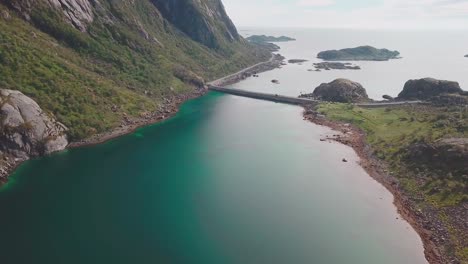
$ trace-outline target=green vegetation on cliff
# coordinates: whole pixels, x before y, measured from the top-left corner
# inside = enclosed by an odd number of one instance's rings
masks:
[[[37,101],[42,108],[67,126],[72,140],[80,139],[118,126],[124,116],[138,116],[145,112],[156,111],[166,98],[189,92],[203,85],[203,79],[209,80],[269,58],[268,52],[249,45],[243,38],[232,36],[238,33],[227,16],[220,1],[183,1],[199,11],[193,13],[195,22],[182,27],[164,12],[179,13],[178,6],[168,6],[163,13],[156,1],[100,1],[100,5],[85,1],[89,6],[80,5],[71,16],[79,20],[70,19],[60,7],[52,7],[48,1],[38,0],[30,4],[26,1],[0,1],[0,88],[18,90]],[[185,33],[192,28],[210,40],[210,44],[195,35]],[[205,19],[209,11],[221,14],[215,21]],[[71,5],[77,4],[76,0],[61,0]]]
[[[398,51],[391,51],[387,49],[379,49],[369,46],[359,46],[361,47],[343,49],[339,50],[331,50],[325,51],[318,53],[317,57],[324,60],[335,61],[339,60],[348,61],[356,61],[360,60],[365,61],[386,61],[390,59],[397,59],[400,54]]]

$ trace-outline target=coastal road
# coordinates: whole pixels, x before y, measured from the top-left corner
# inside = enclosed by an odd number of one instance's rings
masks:
[[[408,105],[421,104],[424,102],[422,101],[397,101],[393,102],[384,102],[366,103],[362,103],[354,104],[359,107],[369,108],[386,107],[393,106]]]
[[[240,75],[264,64],[271,63],[275,58],[275,54],[272,54],[271,58],[267,61],[261,62],[244,69],[243,69],[240,71],[221,78],[210,82],[209,81],[208,86],[216,86],[228,79],[235,77]]]
[[[312,99],[293,97],[276,94],[262,93],[230,88],[216,86],[214,85],[209,85],[208,88],[210,90],[229,94],[239,96],[263,100],[271,101],[279,103],[283,103],[297,105],[304,105],[317,104],[322,101]],[[369,108],[388,107],[392,106],[411,105],[424,103],[421,101],[399,101],[395,102],[386,102],[364,103],[353,104],[359,107]]]
[[[235,89],[231,88],[221,87],[222,83],[232,78],[235,78],[249,71],[265,64],[273,62],[276,54],[272,54],[271,58],[267,61],[261,62],[256,64],[237,72],[213,81],[208,83],[208,89],[214,91],[226,93],[234,95],[239,96],[247,97],[257,99],[277,102],[282,103],[298,105],[315,104],[319,103],[320,101],[312,99],[293,97],[275,94],[252,92],[247,90],[243,90]],[[411,105],[424,103],[421,101],[395,101],[393,102],[383,102],[365,103],[361,103],[353,104],[359,107],[369,108],[388,107],[392,106]]]

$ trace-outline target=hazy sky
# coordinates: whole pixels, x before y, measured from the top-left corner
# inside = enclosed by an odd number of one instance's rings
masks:
[[[331,27],[366,28],[426,29],[468,29],[468,0],[223,0],[229,15],[238,26],[283,27],[306,27],[327,28]]]

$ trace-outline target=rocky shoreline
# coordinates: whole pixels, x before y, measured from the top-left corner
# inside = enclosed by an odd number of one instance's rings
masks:
[[[400,187],[398,181],[394,176],[390,175],[386,165],[372,154],[371,147],[366,143],[365,139],[366,135],[363,131],[349,124],[332,121],[316,113],[313,106],[305,106],[304,119],[316,124],[329,127],[340,133],[321,140],[323,141],[333,140],[349,146],[353,148],[361,159],[360,164],[368,173],[372,177],[388,189],[394,195],[394,203],[402,217],[415,229],[420,236],[424,244],[426,258],[431,264],[450,263],[458,263],[445,258],[438,249],[437,242],[448,236],[437,228],[437,220],[429,213],[419,210]],[[175,96],[171,98],[166,98],[163,106],[157,111],[152,113],[148,113],[141,117],[137,118],[124,117],[124,119],[119,127],[111,131],[91,137],[87,139],[69,144],[67,148],[75,148],[100,144],[110,140],[133,132],[137,129],[141,127],[163,121],[174,116],[178,112],[180,105],[189,100],[205,95],[209,91],[206,89],[202,89],[187,94]],[[243,80],[253,75],[280,67],[285,58],[280,55],[274,55],[269,61],[260,63],[236,73],[215,81],[211,83],[221,86],[229,85]],[[5,183],[8,177],[25,159],[16,159],[12,160],[8,160],[6,165],[0,173],[0,182]]]
[[[332,129],[337,132],[332,136],[328,136],[320,141],[335,141],[353,148],[360,158],[360,165],[370,176],[383,185],[386,189],[390,191],[394,197],[394,203],[397,208],[400,215],[412,226],[422,239],[426,258],[430,264],[459,263],[454,259],[450,259],[442,254],[439,248],[443,246],[443,241],[450,235],[441,226],[440,221],[432,210],[424,210],[418,209],[414,201],[410,199],[409,195],[400,187],[398,179],[390,173],[387,165],[382,161],[373,155],[372,147],[366,141],[366,133],[360,129],[350,124],[330,120],[316,112],[314,106],[306,106],[303,114],[304,119],[315,124],[325,126]]]
[[[90,138],[69,144],[67,148],[74,148],[100,144],[115,138],[134,132],[136,129],[163,121],[172,117],[178,112],[181,105],[187,101],[193,99],[203,96],[208,93],[208,89],[204,88],[205,89],[199,89],[187,94],[179,95],[164,99],[164,103],[159,110],[151,113],[147,113],[140,117],[134,118],[124,117],[120,126],[113,130],[108,132],[92,136]],[[263,62],[247,68],[236,73],[222,78],[215,81],[216,85],[223,86],[239,82],[255,74],[271,70],[279,67],[284,58],[279,55],[274,55],[269,61]]]
[[[124,117],[120,126],[110,131],[100,134],[95,135],[89,138],[79,141],[70,143],[66,148],[75,148],[100,144],[124,135],[132,133],[137,129],[145,126],[163,121],[172,117],[179,111],[179,107],[188,100],[194,99],[203,96],[208,92],[205,88],[200,90],[197,90],[190,93],[174,96],[170,98],[165,98],[163,106],[161,106],[159,110],[151,113],[146,113],[140,117],[134,118],[128,117]]]
[[[163,121],[172,117],[179,111],[179,107],[186,101],[200,97],[206,94],[209,89],[198,89],[192,92],[186,94],[178,95],[169,98],[165,98],[162,106],[157,111],[146,113],[139,117],[128,117],[124,116],[120,126],[110,131],[100,134],[95,135],[89,138],[79,141],[70,143],[66,148],[67,149],[89,146],[100,144],[108,141],[134,132],[136,129]],[[267,71],[280,67],[285,58],[278,54],[272,54],[272,57],[267,61],[259,63],[233,74],[224,77],[210,83],[216,83],[216,85],[223,86],[233,84],[259,73]],[[8,177],[24,162],[28,160],[27,158],[18,158],[5,156],[0,163],[0,186],[8,181]]]

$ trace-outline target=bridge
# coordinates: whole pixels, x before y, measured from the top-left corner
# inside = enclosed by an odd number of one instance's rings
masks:
[[[321,101],[311,99],[294,97],[287,96],[275,94],[262,93],[230,88],[221,87],[212,85],[209,85],[208,88],[210,90],[229,94],[239,96],[257,99],[281,103],[296,105],[311,105],[320,103]],[[411,105],[424,103],[421,101],[391,101],[389,102],[358,103],[354,104],[356,106],[366,108],[391,107],[392,106]]]
[[[212,85],[209,85],[208,88],[210,90],[229,94],[239,96],[257,99],[276,102],[278,103],[282,103],[296,105],[304,105],[317,104],[318,101],[310,99],[294,97],[285,96],[283,95],[263,93],[255,92],[244,90],[229,88],[220,87]]]

